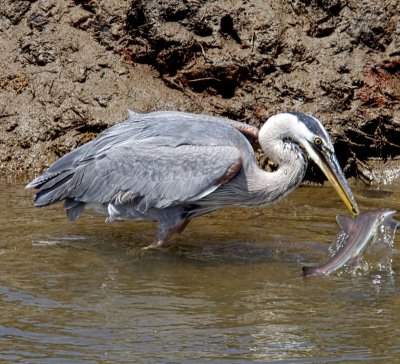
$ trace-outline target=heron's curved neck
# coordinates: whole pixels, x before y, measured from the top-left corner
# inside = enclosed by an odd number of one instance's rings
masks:
[[[249,185],[251,191],[261,195],[264,203],[270,203],[282,199],[295,189],[303,181],[307,166],[307,159],[303,151],[295,142],[291,141],[292,132],[289,124],[284,121],[276,122],[271,121],[264,124],[259,133],[259,142],[267,157],[273,161],[278,167],[275,171],[269,172],[259,169]]]

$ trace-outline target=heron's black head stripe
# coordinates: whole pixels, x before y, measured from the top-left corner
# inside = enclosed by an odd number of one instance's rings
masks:
[[[325,130],[321,127],[320,123],[316,122],[316,119],[309,115],[305,113],[299,112],[289,112],[289,114],[295,115],[300,121],[304,123],[309,130],[316,135],[320,136],[326,139],[326,134]]]

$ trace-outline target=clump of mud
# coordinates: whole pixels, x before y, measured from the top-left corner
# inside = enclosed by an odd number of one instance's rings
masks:
[[[78,145],[91,139],[107,126],[125,119],[127,107],[139,112],[164,109],[184,110],[226,116],[259,126],[269,116],[279,111],[299,111],[308,112],[320,118],[333,136],[338,156],[347,174],[369,181],[377,175],[369,170],[370,161],[398,158],[400,151],[400,32],[399,22],[400,6],[397,0],[362,1],[320,0],[265,1],[197,0],[143,0],[121,1],[80,0],[60,2],[55,0],[34,1],[6,0],[0,11],[0,32],[5,40],[0,43],[0,152],[1,170],[7,174],[39,172],[57,158]],[[320,179],[318,172],[311,167],[309,178]]]

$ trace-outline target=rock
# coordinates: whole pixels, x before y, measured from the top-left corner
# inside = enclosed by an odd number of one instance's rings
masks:
[[[364,162],[376,157],[382,161],[399,156],[400,51],[399,0],[366,0],[362,2],[337,0],[253,1],[234,2],[227,0],[160,1],[156,0],[75,0],[71,2],[52,0],[39,1],[9,0],[0,9],[0,32],[7,35],[0,45],[0,159],[0,171],[10,174],[13,170],[39,172],[57,157],[94,137],[107,127],[126,118],[128,108],[138,112],[172,109],[223,115],[259,126],[272,114],[284,110],[308,112],[320,118],[334,137],[347,176],[359,177],[366,168]],[[310,178],[318,177],[311,167]]]

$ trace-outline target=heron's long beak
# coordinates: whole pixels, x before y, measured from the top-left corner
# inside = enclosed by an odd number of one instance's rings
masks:
[[[337,192],[340,197],[343,201],[350,212],[354,215],[359,215],[359,210],[357,204],[354,197],[336,157],[335,153],[327,149],[317,149],[312,146],[311,147],[314,153],[310,153],[310,155],[314,161],[320,168]]]

